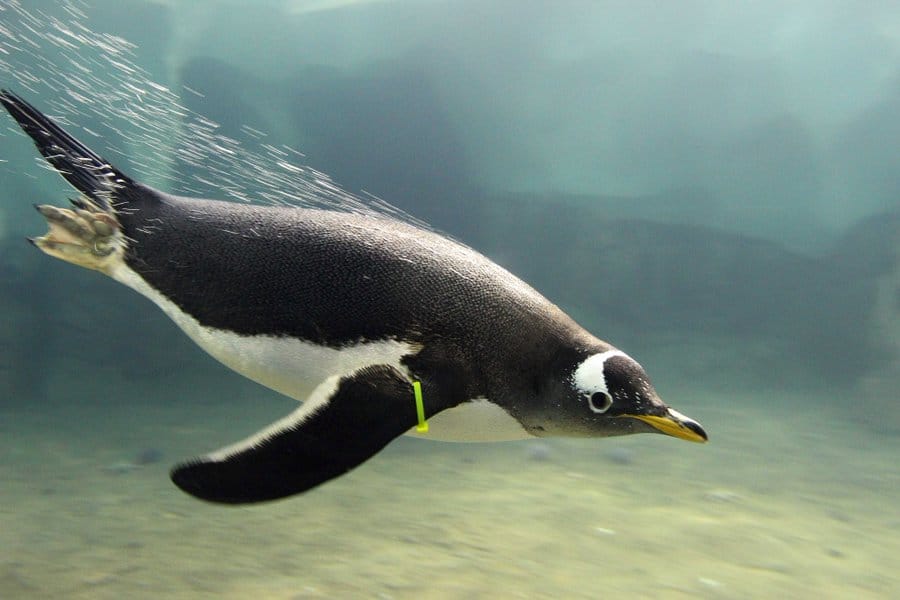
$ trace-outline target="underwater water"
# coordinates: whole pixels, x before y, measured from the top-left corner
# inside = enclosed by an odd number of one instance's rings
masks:
[[[522,277],[592,332],[640,360],[665,401],[704,424],[711,441],[702,446],[659,435],[460,444],[401,438],[354,471],[299,496],[267,504],[233,507],[204,503],[181,492],[168,479],[170,465],[245,437],[293,410],[297,403],[234,374],[195,346],[151,303],[107,277],[49,258],[24,241],[46,229],[32,203],[61,204],[75,193],[39,159],[31,143],[5,114],[0,120],[0,481],[0,598],[774,598],[892,598],[900,585],[900,403],[900,212],[900,10],[891,3],[757,3],[384,1],[147,2],[0,0],[0,86],[20,93],[126,172],[166,191],[232,200],[374,210],[423,221],[470,245]]]

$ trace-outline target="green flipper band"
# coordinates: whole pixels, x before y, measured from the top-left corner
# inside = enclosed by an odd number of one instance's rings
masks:
[[[424,412],[424,408],[422,396],[421,385],[419,381],[412,381],[414,392],[418,422],[416,427],[416,431],[422,433],[428,432],[429,428],[428,424],[425,419]]]

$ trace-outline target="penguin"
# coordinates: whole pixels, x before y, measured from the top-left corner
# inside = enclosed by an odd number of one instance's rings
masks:
[[[169,475],[182,491],[212,503],[243,504],[274,500],[305,492],[362,464],[403,433],[450,441],[491,441],[556,436],[601,437],[653,432],[701,443],[709,439],[701,424],[664,404],[641,365],[628,355],[590,333],[532,287],[476,251],[441,234],[391,217],[336,210],[257,205],[175,196],[134,181],[12,91],[1,90],[0,102],[54,169],[80,193],[70,207],[35,206],[48,223],[48,233],[29,240],[47,255],[108,275],[152,301],[201,348],[237,373],[301,402],[296,410],[246,439],[175,466]]]

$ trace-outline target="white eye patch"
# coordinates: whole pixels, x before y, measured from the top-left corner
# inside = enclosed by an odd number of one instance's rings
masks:
[[[605,352],[593,355],[584,360],[573,373],[572,380],[573,387],[585,397],[591,410],[596,413],[605,413],[612,404],[612,396],[607,387],[604,373],[605,363],[611,358],[620,356],[632,360],[624,352],[617,350],[610,350]]]

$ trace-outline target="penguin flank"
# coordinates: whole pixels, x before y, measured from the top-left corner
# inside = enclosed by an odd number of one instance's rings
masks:
[[[662,403],[642,367],[632,358],[589,333],[531,287],[479,253],[441,235],[391,218],[308,208],[250,205],[169,195],[132,180],[15,93],[0,90],[0,101],[52,166],[81,194],[68,208],[38,206],[50,229],[32,241],[43,253],[110,276],[156,303],[198,346],[238,373],[303,403],[294,412],[244,440],[173,467],[170,478],[182,490],[206,501],[236,504],[272,500],[307,491],[360,465],[402,434],[416,434],[418,402],[429,427],[427,439],[488,441],[553,436],[601,437],[651,432],[702,443],[708,438],[700,424]],[[413,381],[420,384],[421,394],[414,394]]]

